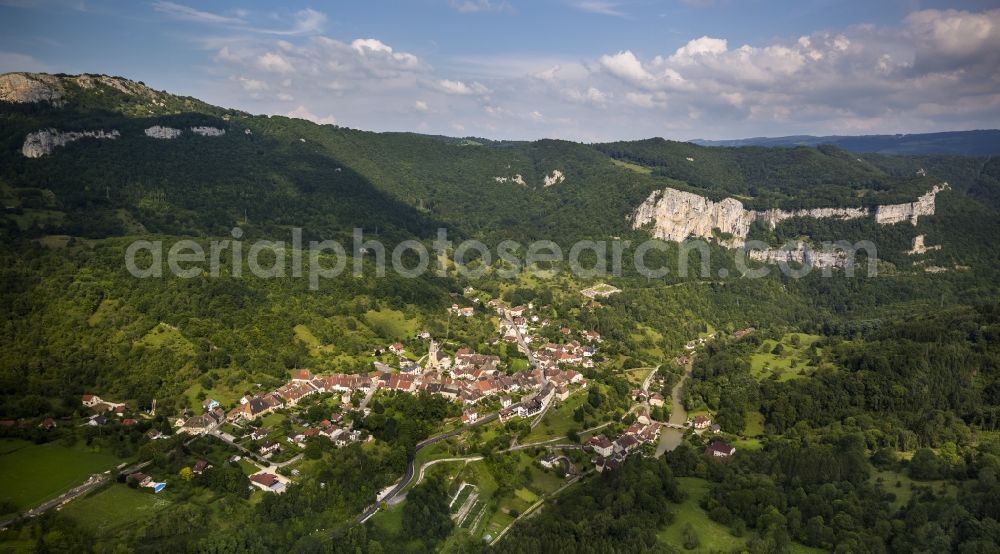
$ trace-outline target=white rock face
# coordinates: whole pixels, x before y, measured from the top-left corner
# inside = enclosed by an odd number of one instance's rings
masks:
[[[553,170],[550,174],[543,177],[543,187],[549,187],[561,183],[565,181],[565,177],[563,173],[559,170]]]
[[[516,174],[512,177],[500,176],[493,177],[497,183],[505,183],[510,182],[524,186],[527,185],[521,174]]]
[[[49,102],[57,106],[63,105],[66,91],[65,84],[73,84],[85,89],[92,89],[99,85],[110,87],[131,96],[139,96],[149,99],[152,104],[160,106],[165,104],[159,100],[158,93],[141,83],[127,79],[102,75],[83,74],[74,76],[58,76],[41,73],[25,73],[9,73],[0,75],[0,100],[17,103],[26,103]]]
[[[761,212],[757,212],[757,216],[767,222],[773,230],[780,221],[795,217],[823,218],[842,219],[853,219],[867,217],[871,214],[867,208],[816,208],[812,209],[789,210],[771,209]]]
[[[190,128],[193,133],[203,136],[216,137],[225,135],[225,130],[218,128],[206,126],[198,126]]]
[[[929,251],[938,250],[942,247],[938,245],[929,246],[925,244],[925,235],[921,234],[914,237],[912,248],[908,253],[910,255],[916,255],[923,254]]]
[[[847,253],[840,251],[813,250],[804,243],[800,241],[795,243],[794,248],[771,249],[761,250],[749,250],[748,255],[751,259],[766,263],[793,262],[804,265],[821,268],[832,268],[843,269],[853,264],[854,260],[847,257]]]
[[[179,137],[182,133],[181,129],[159,126],[155,126],[145,129],[145,135],[152,138],[163,139],[173,139]]]
[[[36,75],[21,73],[9,73],[0,76],[0,101],[15,103],[28,103],[47,102],[58,103],[62,96],[57,78],[45,75]]]
[[[866,208],[823,208],[792,210],[771,209],[763,211],[746,210],[739,200],[729,198],[715,202],[699,195],[670,188],[654,192],[630,215],[633,228],[638,229],[651,225],[651,233],[656,238],[680,242],[689,237],[712,238],[714,228],[734,236],[725,244],[732,247],[741,246],[745,242],[751,223],[759,219],[764,221],[774,228],[780,221],[795,217],[854,219],[872,216],[872,211]],[[918,216],[934,215],[936,193],[949,188],[946,182],[937,186],[913,203],[879,206],[875,211],[876,221],[882,225],[908,220],[915,224]]]
[[[940,191],[951,189],[947,182],[940,185],[936,185],[927,193],[919,197],[917,201],[910,203],[878,206],[875,216],[878,223],[886,225],[893,224],[908,220],[912,225],[916,225],[920,216],[927,216],[935,214],[935,198]]]
[[[46,130],[41,130],[28,134],[22,147],[22,154],[29,158],[37,158],[51,153],[55,148],[83,138],[109,139],[113,140],[119,138],[119,131],[115,130],[108,131],[100,130],[96,131],[68,132],[61,132],[51,128]]]
[[[713,229],[718,229],[737,238],[733,245],[741,245],[748,233],[750,225],[755,218],[754,212],[746,210],[738,200],[730,198],[715,202],[694,193],[668,188],[661,191],[655,191],[637,208],[632,217],[633,227],[637,229],[652,224],[651,234],[656,238],[679,242],[689,237],[712,238]]]

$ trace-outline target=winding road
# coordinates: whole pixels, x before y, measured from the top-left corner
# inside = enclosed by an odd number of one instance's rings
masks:
[[[453,430],[430,437],[416,444],[408,457],[407,466],[403,476],[397,484],[378,502],[370,506],[355,519],[359,523],[363,523],[372,517],[378,510],[381,502],[389,503],[408,486],[415,476],[414,465],[417,454],[423,449],[449,438],[460,434],[472,428],[492,421],[498,418],[498,413],[493,413],[480,417],[476,421]]]

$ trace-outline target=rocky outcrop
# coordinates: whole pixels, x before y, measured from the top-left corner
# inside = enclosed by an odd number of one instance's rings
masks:
[[[45,130],[41,130],[28,134],[22,147],[22,154],[29,158],[37,158],[51,153],[56,147],[63,146],[68,143],[85,138],[108,139],[113,140],[119,138],[120,134],[117,130],[106,131],[102,130],[94,131],[79,131],[61,132],[51,128]]]
[[[161,139],[173,139],[178,137],[182,134],[182,130],[174,128],[161,126],[156,125],[149,128],[145,129],[145,135],[152,138]]]
[[[843,269],[854,263],[853,258],[848,257],[846,252],[840,251],[813,250],[803,242],[799,241],[787,248],[756,250],[751,249],[747,253],[750,258],[757,261],[774,264],[783,262],[787,263],[792,262],[806,266],[821,268],[832,268]]]
[[[925,244],[925,235],[921,234],[914,237],[912,247],[908,254],[913,255],[918,255],[923,254],[929,251],[938,250],[942,247],[938,245],[929,246]]]
[[[712,238],[715,228],[740,240],[732,242],[733,247],[741,245],[748,233],[750,225],[755,217],[755,212],[746,210],[738,200],[729,197],[717,203],[694,193],[668,188],[661,191],[654,191],[636,210],[632,216],[633,228],[641,228],[651,225],[650,231],[655,238],[680,242],[689,237]]]
[[[900,204],[878,206],[875,215],[876,221],[880,224],[886,225],[909,221],[912,225],[916,225],[919,217],[933,215],[935,211],[935,203],[936,195],[943,190],[951,188],[947,183],[935,186],[927,193],[919,197],[916,202]]]
[[[499,176],[493,177],[497,183],[504,183],[511,182],[519,185],[526,186],[526,183],[521,174],[515,174],[513,177]]]
[[[727,198],[717,202],[696,194],[669,188],[659,191],[654,191],[630,216],[633,228],[648,228],[655,238],[674,241],[682,241],[690,237],[709,239],[717,238],[725,245],[732,247],[743,246],[753,221],[762,220],[772,228],[782,221],[791,218],[816,218],[855,219],[873,216],[873,210],[866,208],[822,208],[791,210],[772,209],[761,211],[747,210],[737,199]],[[891,224],[907,220],[914,224],[919,216],[934,215],[936,193],[949,188],[945,182],[922,196],[915,202],[902,204],[878,206],[874,211],[876,221],[881,224]],[[718,230],[725,234],[721,238],[716,236]]]
[[[809,218],[852,219],[868,217],[871,212],[865,208],[816,208],[814,209],[784,210],[776,209],[771,209],[760,212],[756,212],[756,218],[766,221],[773,230],[779,222],[787,219],[799,217]]]
[[[559,170],[557,169],[552,171],[550,175],[545,175],[543,178],[543,186],[546,187],[555,186],[553,185],[559,184],[565,181],[565,175]]]
[[[213,137],[221,136],[225,135],[225,130],[218,128],[206,126],[197,126],[195,127],[191,127],[191,131],[197,135]]]
[[[0,76],[0,101],[15,103],[33,103],[42,102],[59,103],[62,97],[62,91],[57,78],[47,75],[39,75],[24,73],[7,73]]]
[[[63,105],[67,90],[67,85],[74,85],[84,89],[93,89],[99,86],[109,87],[131,96],[139,96],[149,99],[156,105],[163,105],[159,98],[159,94],[142,83],[123,78],[104,75],[84,74],[72,76],[59,76],[42,73],[31,73],[19,72],[0,75],[0,101],[16,103],[29,103],[48,102],[58,106]]]

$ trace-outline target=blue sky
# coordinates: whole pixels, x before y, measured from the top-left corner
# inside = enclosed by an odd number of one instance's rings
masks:
[[[1000,127],[1000,2],[879,1],[875,2],[712,0],[413,0],[406,2],[245,2],[0,0],[0,71],[92,72],[122,75],[168,91],[258,113],[290,115],[359,128],[524,139],[548,137],[590,141],[662,136],[679,139],[799,134],[866,134]]]

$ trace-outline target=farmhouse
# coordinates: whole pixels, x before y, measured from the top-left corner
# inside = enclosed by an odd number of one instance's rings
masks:
[[[704,429],[708,428],[711,424],[711,419],[703,415],[699,415],[691,420],[691,426],[695,429]]]
[[[250,476],[249,479],[253,484],[262,490],[270,492],[280,493],[285,490],[285,484],[281,482],[276,475],[269,473],[259,473]]]
[[[706,455],[710,455],[717,458],[725,458],[735,454],[736,450],[735,448],[723,441],[717,440],[709,444],[706,448],[704,452]]]

